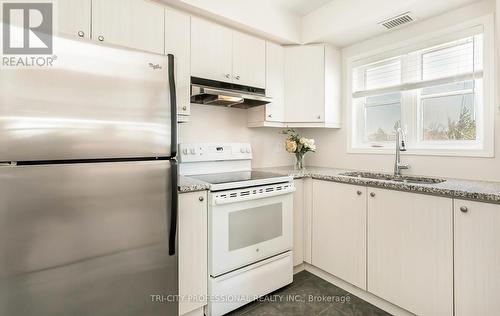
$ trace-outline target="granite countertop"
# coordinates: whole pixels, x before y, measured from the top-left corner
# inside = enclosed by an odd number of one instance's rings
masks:
[[[179,176],[178,189],[179,193],[186,193],[191,192],[204,191],[209,189],[209,185],[205,183],[192,178],[181,176]]]
[[[388,189],[409,192],[435,195],[452,198],[469,200],[500,204],[500,182],[492,182],[468,180],[451,179],[445,178],[446,182],[430,184],[421,184],[409,183],[385,180],[380,180],[352,177],[341,175],[342,173],[356,170],[315,167],[309,167],[304,170],[299,171],[287,166],[283,167],[263,168],[258,170],[290,175],[296,179],[305,178],[310,178],[329,181]]]

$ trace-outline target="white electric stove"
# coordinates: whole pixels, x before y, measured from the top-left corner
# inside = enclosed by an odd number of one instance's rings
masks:
[[[206,143],[204,144],[183,144],[179,145],[180,161],[180,174],[208,184],[210,189],[209,196],[209,256],[208,260],[209,272],[209,302],[206,312],[208,316],[225,314],[260,297],[291,283],[293,279],[292,247],[293,243],[293,199],[292,194],[295,190],[292,177],[271,173],[251,170],[252,152],[250,144],[244,143]]]

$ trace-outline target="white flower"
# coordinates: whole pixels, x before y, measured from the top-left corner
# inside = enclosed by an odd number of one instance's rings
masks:
[[[313,139],[305,139],[304,146],[311,151],[315,151],[316,149],[315,140]]]

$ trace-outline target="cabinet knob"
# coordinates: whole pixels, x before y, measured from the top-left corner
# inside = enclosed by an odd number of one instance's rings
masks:
[[[78,33],[77,33],[79,37],[84,37],[85,33],[82,31],[78,31]]]
[[[236,81],[237,80],[240,80],[240,76],[236,75],[238,76],[235,76]]]
[[[371,192],[370,195],[371,197],[375,197],[377,195],[373,192]]]
[[[321,115],[319,115],[318,114],[317,119],[321,119]]]
[[[199,199],[200,202],[203,202],[204,201],[204,197],[202,196],[200,196]]]
[[[270,114],[269,113],[268,118],[272,118],[272,114]]]
[[[225,76],[224,74],[225,78],[229,79],[230,78],[230,74],[225,74]]]
[[[98,40],[102,42],[103,40],[104,42],[104,38],[101,34],[99,37],[98,35]]]
[[[466,206],[462,206],[461,208],[460,206],[460,211],[464,213],[467,213],[468,212],[468,208]]]
[[[187,106],[183,106],[182,109],[182,110],[186,111],[184,110],[187,110]]]
[[[358,190],[357,193],[358,196],[361,196],[362,195],[362,191]]]

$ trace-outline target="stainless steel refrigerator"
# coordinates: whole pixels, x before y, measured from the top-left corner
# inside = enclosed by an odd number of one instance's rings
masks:
[[[0,315],[35,315],[39,316],[76,315],[177,315],[178,306],[173,297],[178,291],[178,277],[176,243],[177,203],[176,140],[176,116],[174,70],[174,57],[146,53],[62,38],[54,38],[54,49],[57,59],[52,67],[23,69],[1,69],[0,77]]]

